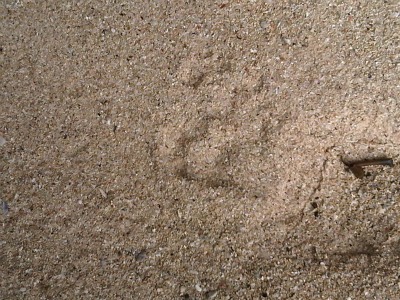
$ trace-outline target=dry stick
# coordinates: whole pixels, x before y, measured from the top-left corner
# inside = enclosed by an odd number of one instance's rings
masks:
[[[364,175],[364,171],[362,167],[364,166],[377,165],[381,165],[393,167],[394,166],[393,159],[383,158],[378,158],[376,159],[370,159],[353,162],[346,162],[342,160],[343,162],[350,170],[356,177],[361,179]]]

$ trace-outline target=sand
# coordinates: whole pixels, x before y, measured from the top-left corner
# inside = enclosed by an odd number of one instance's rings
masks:
[[[397,1],[272,1],[44,1],[4,0],[1,5],[0,58],[1,65],[0,132],[0,198],[2,204],[0,240],[0,299],[396,299],[400,298],[400,66],[400,5]],[[356,178],[341,161],[386,157],[394,159],[394,167],[368,166],[362,179]]]

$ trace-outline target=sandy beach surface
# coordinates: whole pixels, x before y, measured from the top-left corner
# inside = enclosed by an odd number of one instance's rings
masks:
[[[64,1],[2,0],[0,10],[0,202],[0,299],[400,299],[400,4],[397,0],[379,1],[278,1],[270,0],[236,1]],[[342,162],[391,157],[395,166],[365,166],[363,178],[356,178]]]

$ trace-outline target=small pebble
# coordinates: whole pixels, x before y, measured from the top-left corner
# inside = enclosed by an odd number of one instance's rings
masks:
[[[105,200],[107,198],[107,194],[104,190],[100,188],[99,190],[101,194],[101,195]]]
[[[146,252],[145,250],[142,250],[138,251],[135,255],[135,259],[136,261],[140,261],[144,260],[147,256]]]
[[[218,292],[217,290],[210,290],[212,291],[208,291],[205,295],[207,299],[213,299],[217,296]]]
[[[199,292],[203,291],[202,290],[201,286],[199,285],[201,284],[196,284],[195,287],[195,289]]]
[[[265,29],[267,28],[269,24],[268,23],[266,20],[260,20],[259,23],[260,28]]]
[[[0,136],[0,146],[1,146],[5,145],[6,141],[3,137]]]
[[[9,207],[7,202],[6,201],[2,201],[1,203],[2,211],[5,215],[9,213]]]

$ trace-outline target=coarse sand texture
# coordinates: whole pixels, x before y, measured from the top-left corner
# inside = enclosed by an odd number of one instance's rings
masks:
[[[400,299],[400,1],[307,1],[294,0],[204,1],[64,1],[2,0],[0,8],[0,299],[364,299]]]

